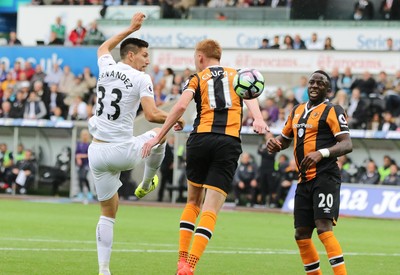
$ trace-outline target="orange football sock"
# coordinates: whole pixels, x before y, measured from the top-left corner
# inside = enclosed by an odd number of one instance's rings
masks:
[[[208,243],[212,236],[216,222],[217,217],[215,213],[210,211],[206,211],[202,213],[202,214],[198,225],[196,229],[194,239],[191,250],[189,255],[188,262],[194,269],[201,256],[205,250]]]
[[[300,256],[301,256],[305,271],[306,271],[307,275],[321,275],[322,273],[320,269],[320,262],[318,253],[312,241],[312,239],[305,239],[301,240],[296,241],[300,251]]]
[[[193,204],[186,204],[181,216],[180,222],[179,245],[179,258],[187,258],[191,240],[192,238],[195,227],[196,220],[200,212],[200,208]]]
[[[328,231],[318,235],[319,238],[325,247],[328,257],[330,263],[332,268],[335,275],[346,275],[347,273],[345,264],[343,254],[341,247],[339,243],[334,235],[333,231]]]

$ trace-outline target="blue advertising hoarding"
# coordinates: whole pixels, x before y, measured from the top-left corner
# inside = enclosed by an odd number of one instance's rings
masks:
[[[365,217],[379,218],[400,219],[400,186],[381,186],[357,184],[342,184],[340,195],[340,215],[350,216]],[[282,212],[293,212],[294,204],[294,197],[297,184],[294,183],[291,187],[284,204],[282,208]]]
[[[23,64],[27,61],[30,61],[34,66],[37,64],[41,64],[45,72],[48,72],[52,67],[54,63],[58,63],[62,67],[66,65],[70,66],[72,71],[75,75],[82,74],[84,67],[89,67],[94,75],[98,76],[97,55],[97,47],[75,47],[53,46],[31,47],[23,47],[15,46],[13,47],[0,47],[0,62],[6,62],[6,68],[13,67],[14,62],[19,61]]]

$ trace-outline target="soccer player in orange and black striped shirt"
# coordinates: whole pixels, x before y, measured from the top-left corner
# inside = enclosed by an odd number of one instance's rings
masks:
[[[186,163],[186,172],[188,180],[188,194],[187,203],[180,218],[180,229],[178,275],[188,275],[193,274],[196,265],[204,251],[213,233],[216,222],[217,215],[224,202],[229,191],[242,149],[239,136],[241,127],[243,100],[234,91],[232,85],[233,79],[237,72],[235,69],[221,66],[220,61],[222,51],[219,43],[213,40],[207,39],[197,43],[194,57],[196,68],[198,72],[189,79],[179,100],[172,109],[158,135],[143,146],[143,156],[147,156],[154,145],[158,144],[161,139],[173,126],[182,115],[193,98],[197,109],[197,116],[194,122],[193,129],[187,142],[186,151],[187,158]],[[253,127],[254,131],[260,134],[265,134],[268,128],[262,117],[257,99],[244,101],[254,118]],[[197,228],[194,228],[201,209],[202,211]],[[193,236],[193,241],[190,251],[188,250]]]
[[[308,88],[309,101],[295,106],[288,118],[280,136],[268,140],[267,145],[269,152],[278,152],[289,147],[293,138],[294,142],[294,155],[299,171],[299,183],[296,190],[294,211],[295,225],[295,237],[307,275],[322,274],[319,264],[319,256],[311,238],[315,227],[319,237],[325,247],[330,263],[335,275],[341,274],[347,274],[341,247],[334,235],[332,230],[338,218],[339,212],[340,187],[341,183],[339,170],[336,163],[337,157],[352,152],[352,144],[346,119],[346,115],[342,107],[330,103],[326,98],[330,88],[330,77],[325,71],[316,71],[309,77]]]

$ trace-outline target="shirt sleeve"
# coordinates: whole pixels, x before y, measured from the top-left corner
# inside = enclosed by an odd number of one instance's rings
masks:
[[[146,74],[143,74],[141,77],[139,93],[141,98],[145,96],[152,97],[154,98],[154,91],[152,82],[150,76]]]
[[[292,122],[294,111],[292,111],[288,117],[286,122],[282,130],[282,132],[281,134],[284,138],[289,139],[293,139],[294,135],[292,126]]]
[[[99,68],[106,67],[111,65],[115,65],[116,63],[111,54],[105,54],[101,56],[100,56],[98,60],[98,64]]]
[[[327,123],[329,126],[332,132],[335,137],[341,134],[350,133],[347,121],[347,116],[343,108],[339,105],[335,105],[329,112],[327,119]]]

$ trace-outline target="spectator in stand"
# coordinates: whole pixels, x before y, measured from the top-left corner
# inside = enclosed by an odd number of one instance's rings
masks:
[[[376,81],[373,77],[371,73],[369,71],[365,71],[362,75],[362,78],[357,78],[353,84],[353,87],[356,87],[360,89],[361,95],[363,97],[369,97],[369,95],[375,92],[376,86]]]
[[[355,82],[355,78],[353,75],[350,67],[346,67],[343,74],[340,77],[338,83],[338,89],[343,89],[350,95],[352,91],[354,80]]]
[[[47,85],[45,88],[42,81],[36,81],[33,86],[33,91],[35,91],[39,98],[46,104],[45,100],[50,97],[50,90],[49,92]],[[47,108],[46,109],[47,111]]]
[[[175,74],[173,82],[173,85],[177,85],[178,86],[180,91],[182,91],[184,89],[185,83],[184,79],[182,74]]]
[[[290,104],[291,108],[292,108],[298,104],[300,103],[296,100],[295,94],[292,90],[288,90],[290,91],[287,91],[286,96],[287,102],[286,100],[286,105],[285,109],[288,109],[290,113],[291,109],[288,107]],[[288,116],[288,113],[287,114]]]
[[[390,173],[390,166],[394,163],[395,163],[391,157],[387,155],[384,155],[383,160],[383,165],[378,168],[378,172],[380,176],[380,182],[384,182],[383,181]]]
[[[15,31],[11,31],[9,34],[9,38],[7,40],[7,45],[10,46],[22,45],[21,41],[17,38],[17,35]]]
[[[30,61],[26,61],[24,65],[24,69],[23,70],[25,73],[27,80],[29,80],[30,81],[35,73],[35,69],[33,67],[31,62]]]
[[[154,86],[160,83],[163,77],[164,73],[160,68],[159,65],[155,64],[156,65],[153,65],[152,69],[149,74],[152,80]]]
[[[31,91],[25,105],[24,116],[25,119],[43,119],[46,117],[47,113],[46,107],[42,100],[41,100],[36,91]]]
[[[336,94],[334,98],[331,100],[332,104],[339,105],[347,112],[349,105],[349,98],[347,93],[343,90],[339,90]]]
[[[52,65],[52,69],[49,71],[44,80],[45,83],[49,86],[52,84],[56,84],[58,85],[63,74],[63,72],[58,63],[56,62],[55,61]]]
[[[378,129],[380,131],[385,131],[383,132],[390,131],[394,131],[398,128],[396,124],[395,122],[394,124],[394,119],[392,114],[389,112],[387,111],[383,113],[383,120],[379,126]]]
[[[35,67],[35,72],[30,81],[32,87],[34,82],[39,81],[44,82],[45,77],[46,79],[46,74],[43,70],[42,66],[39,64],[38,63]]]
[[[6,81],[6,77],[8,70],[6,68],[6,64],[5,62],[1,62],[0,65],[0,83],[2,83],[5,79]],[[1,92],[1,88],[0,86],[0,90]]]
[[[389,37],[389,38],[386,39],[386,46],[385,50],[388,51],[394,51],[399,50],[395,48],[393,43],[393,39]]]
[[[378,79],[376,83],[376,91],[378,95],[384,95],[386,91],[393,88],[392,83],[389,79],[388,80],[387,74],[385,71],[381,71],[378,76]]]
[[[51,46],[57,46],[64,45],[64,40],[60,39],[62,38],[57,37],[57,33],[53,31],[50,34],[49,42],[48,45]]]
[[[102,44],[105,40],[105,37],[103,33],[98,29],[97,23],[98,22],[95,21],[91,22],[90,27],[85,35],[83,44],[86,45],[98,45]]]
[[[63,112],[60,107],[54,107],[52,110],[52,112],[50,116],[50,120],[54,122],[63,121],[65,120],[65,117],[63,116]]]
[[[359,88],[354,88],[352,92],[350,100],[350,104],[347,110],[348,118],[348,122],[349,128],[354,129],[365,129],[368,118],[368,107],[366,103],[361,97],[361,93]]]
[[[29,189],[33,183],[35,178],[36,168],[36,161],[31,150],[26,150],[25,155],[25,159],[17,162],[16,165],[11,168],[10,172],[7,177],[7,183],[11,184],[11,188],[7,190],[8,193],[17,194],[26,194]]]
[[[270,123],[275,123],[273,122],[277,121],[279,113],[279,109],[276,105],[274,98],[270,97],[267,97],[264,102],[264,106],[262,106],[261,111],[266,111],[268,114],[268,118],[269,116]]]
[[[328,98],[331,99],[334,97],[339,89],[338,86],[339,79],[340,77],[339,72],[339,68],[337,67],[333,67],[331,73],[331,91],[328,95]]]
[[[374,18],[374,7],[372,2],[368,0],[359,0],[355,3],[354,7],[353,18],[355,20],[370,20]]]
[[[233,186],[235,198],[235,204],[238,205],[242,202],[241,197],[243,194],[246,198],[247,206],[253,206],[256,202],[258,189],[257,178],[257,172],[258,170],[257,165],[251,155],[247,152],[243,152],[240,158],[239,164],[236,170],[233,181]]]
[[[400,18],[400,0],[382,0],[381,3],[379,10],[382,19],[387,20],[399,20]]]
[[[384,178],[383,182],[382,180],[382,185],[389,185],[396,186],[400,186],[400,176],[398,167],[394,162],[390,167],[390,174]]]
[[[83,76],[82,82],[87,85],[87,93],[85,93],[85,95],[83,99],[87,102],[91,96],[93,93],[94,95],[94,90],[96,87],[97,82],[97,78],[93,75],[89,67],[84,67],[82,76]]]
[[[284,7],[288,5],[288,2],[290,2],[290,0],[289,1],[287,0],[265,0],[265,6],[274,8],[279,7]]]
[[[280,37],[279,35],[275,35],[274,37],[274,41],[270,48],[273,49],[280,49]]]
[[[75,76],[73,72],[71,71],[70,66],[66,65],[63,68],[63,73],[60,79],[59,86],[59,92],[60,92],[66,95],[72,88],[74,86]]]
[[[13,76],[13,74],[10,70],[6,75],[6,79],[1,83],[1,89],[3,92],[3,94],[5,90],[10,87],[12,88],[16,85],[17,81],[16,80]]]
[[[19,61],[15,61],[14,64],[13,68],[9,71],[13,74],[13,78],[18,81],[20,80],[20,76],[23,71],[21,64],[21,62]]]
[[[284,108],[286,105],[288,100],[287,99],[285,95],[285,94],[284,90],[280,87],[278,87],[275,92],[275,102],[277,107],[280,108]]]
[[[293,49],[297,50],[302,49],[307,49],[305,44],[304,40],[302,40],[300,35],[298,34],[297,33],[294,37],[293,42]]]
[[[379,125],[381,124],[382,120],[380,113],[373,113],[371,120],[368,122],[367,126],[367,130],[376,131],[378,131]]]
[[[10,118],[10,116],[11,106],[12,106],[10,101],[4,101],[1,103],[0,114],[0,118]]]
[[[17,91],[16,95],[16,99],[12,102],[12,104],[10,112],[10,117],[13,118],[23,118],[25,110],[25,104],[27,93],[26,93],[23,91]]]
[[[306,102],[308,99],[308,78],[305,76],[301,76],[299,79],[299,85],[292,88],[295,95],[296,100],[300,103]]]
[[[2,98],[0,99],[0,103],[4,102],[5,101],[10,101],[10,102],[14,101],[14,86],[12,85],[8,85],[6,89],[3,92]]]
[[[66,34],[66,28],[62,21],[61,17],[56,17],[54,25],[53,23],[50,28],[52,33],[53,32],[56,33],[57,38],[61,40],[63,43],[64,45]]]
[[[324,50],[335,50],[335,48],[332,44],[332,40],[331,37],[326,37],[325,39],[324,46]]]
[[[280,49],[288,50],[293,49],[293,40],[291,36],[290,35],[286,35],[284,38],[283,43],[280,47]]]
[[[279,111],[279,115],[277,121],[274,122],[273,127],[274,127],[280,131],[281,130],[282,130],[286,122],[286,112],[284,108],[280,108]]]
[[[175,9],[179,11],[181,15],[181,17],[187,19],[189,16],[189,12],[190,8],[196,5],[196,0],[177,0],[174,5],[174,9]],[[219,12],[219,16],[215,19],[220,20],[226,20],[226,16],[221,12]]]
[[[312,33],[311,38],[306,45],[307,49],[312,50],[322,50],[324,49],[324,45],[320,40],[319,42],[317,33]]]
[[[265,38],[263,38],[260,46],[259,49],[268,49],[270,48],[269,43],[269,39]]]
[[[179,99],[181,95],[181,87],[178,85],[174,84],[172,87],[171,93],[165,96],[164,102],[166,102]]]
[[[261,205],[269,206],[273,203],[273,199],[276,195],[276,174],[274,166],[275,166],[275,161],[276,153],[269,153],[266,147],[266,142],[269,138],[273,136],[271,133],[267,132],[264,136],[261,143],[259,144],[257,152],[261,157],[261,163],[259,167],[258,176],[258,184],[260,188],[260,201],[259,199]]]
[[[83,98],[79,95],[74,97],[72,102],[70,106],[69,107],[68,116],[68,120],[87,120],[88,116],[88,112],[87,103],[83,101]]]
[[[84,39],[87,31],[85,27],[83,27],[82,20],[79,19],[77,22],[76,28],[71,31],[69,35],[69,41],[75,46],[83,45]]]
[[[55,115],[54,114],[54,112],[55,108],[59,108],[61,111],[64,118],[66,117],[68,110],[68,109],[64,102],[65,95],[64,94],[59,92],[58,86],[55,84],[53,84],[49,86],[50,93],[47,93],[45,97],[42,97],[42,99],[45,104],[48,111],[49,116]]]
[[[162,90],[162,92],[165,96],[171,93],[172,88],[173,84],[174,76],[175,74],[172,68],[167,68],[164,70],[163,77],[160,82]]]
[[[378,173],[377,167],[374,161],[373,160],[369,160],[366,165],[366,171],[363,173],[362,174],[359,180],[359,183],[366,184],[375,185],[379,184],[380,178],[379,171]]]

